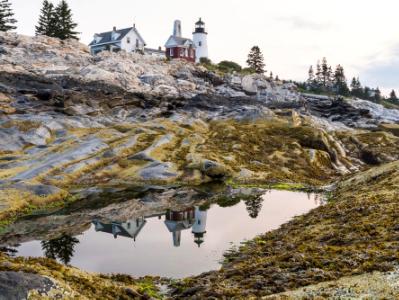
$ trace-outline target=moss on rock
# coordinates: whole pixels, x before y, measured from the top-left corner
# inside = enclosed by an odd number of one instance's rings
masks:
[[[239,249],[228,252],[225,256],[225,263],[220,271],[207,273],[190,279],[188,283],[175,284],[177,288],[174,297],[178,298],[191,288],[196,287],[195,297],[204,298],[210,297],[223,298],[255,298],[291,290],[321,282],[338,279],[342,277],[362,274],[374,271],[386,272],[393,269],[399,260],[398,214],[397,209],[399,198],[399,162],[394,162],[361,173],[340,183],[327,204],[316,209],[305,215],[296,218],[279,229],[258,237],[246,243]]]

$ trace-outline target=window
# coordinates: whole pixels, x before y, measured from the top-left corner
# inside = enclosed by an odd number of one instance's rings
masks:
[[[202,42],[200,40],[198,45],[199,45],[200,48],[202,46]]]
[[[129,45],[131,41],[130,38],[131,37],[127,37],[127,42]]]
[[[173,57],[174,55],[174,53],[173,48],[170,48],[170,56]]]
[[[136,48],[140,47],[139,46],[139,41],[140,40],[136,39]]]

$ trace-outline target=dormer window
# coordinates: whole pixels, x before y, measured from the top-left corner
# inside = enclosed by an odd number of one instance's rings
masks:
[[[96,44],[100,42],[102,38],[102,37],[96,34],[95,36],[94,34],[94,44]]]
[[[112,40],[117,40],[120,35],[119,33],[115,32],[113,32],[112,35]]]

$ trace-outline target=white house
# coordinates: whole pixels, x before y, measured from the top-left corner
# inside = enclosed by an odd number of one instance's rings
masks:
[[[102,51],[106,51],[117,52],[123,50],[127,52],[135,52],[144,53],[145,48],[146,44],[144,40],[138,31],[134,24],[133,27],[117,30],[115,26],[112,31],[100,33],[95,34],[93,40],[89,45],[92,54],[94,55]]]
[[[98,231],[108,233],[113,235],[115,239],[119,236],[130,238],[135,241],[140,232],[147,222],[144,217],[140,217],[133,220],[130,220],[126,222],[121,222],[103,223],[95,219],[92,223],[94,224],[96,232]]]

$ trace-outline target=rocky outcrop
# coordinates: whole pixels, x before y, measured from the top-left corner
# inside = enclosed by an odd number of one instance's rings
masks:
[[[0,110],[3,114],[22,113],[53,110],[73,116],[103,116],[127,119],[156,116],[165,116],[183,107],[188,108],[192,114],[193,106],[200,111],[203,105],[213,109],[213,117],[224,115],[238,118],[243,114],[250,118],[260,114],[265,107],[274,108],[289,108],[324,118],[332,122],[339,122],[352,127],[371,127],[382,122],[397,122],[397,111],[385,110],[381,107],[366,101],[333,100],[328,97],[298,93],[295,84],[273,81],[262,75],[257,74],[244,76],[236,74],[219,75],[208,71],[202,67],[180,61],[167,62],[158,58],[130,53],[110,53],[104,52],[94,57],[90,55],[87,47],[75,41],[62,41],[42,36],[30,37],[7,33],[0,33],[1,48],[0,61]],[[248,108],[243,112],[238,108]]]
[[[88,201],[102,189],[110,189],[114,194],[133,185],[145,189],[155,186],[195,186],[205,183],[225,181],[234,184],[270,184],[282,182],[294,183],[301,187],[331,184],[343,176],[377,166],[340,184],[331,202],[303,217],[299,217],[281,228],[245,244],[240,250],[227,253],[222,271],[209,273],[174,285],[172,296],[178,298],[243,298],[260,297],[346,276],[377,270],[383,272],[392,269],[397,258],[396,209],[399,150],[399,139],[397,131],[398,111],[385,109],[369,102],[298,93],[295,84],[270,80],[261,75],[217,74],[199,66],[180,61],[168,61],[130,53],[103,53],[93,58],[86,47],[76,41],[65,41],[44,37],[29,37],[0,32],[0,224],[9,224],[24,213],[51,208],[75,200],[76,210],[84,209],[84,199]],[[146,297],[133,278],[121,275],[109,276],[88,274],[41,259],[14,260],[0,253],[0,272],[33,272],[56,279],[61,285],[50,297],[70,292],[71,297],[103,298]],[[65,228],[75,232],[88,225],[77,213],[70,217],[61,216],[50,221],[45,216],[41,221],[58,233]],[[15,224],[8,237],[18,243],[25,233],[31,231],[29,219]],[[129,204],[137,210],[124,213],[128,216],[147,209],[132,195]],[[108,209],[123,213],[124,203],[111,204]],[[169,197],[153,198],[167,208]],[[100,209],[95,214],[100,216],[106,213]],[[376,257],[375,248],[382,254]]]
[[[27,299],[30,292],[34,290],[37,294],[42,296],[46,296],[55,285],[51,280],[45,277],[29,273],[19,272],[0,272],[0,300],[10,300]]]
[[[143,184],[178,182],[188,184],[196,184],[217,180],[231,180],[239,182],[293,181],[308,184],[320,184],[368,165],[379,164],[397,159],[397,138],[389,134],[363,133],[349,129],[349,127],[377,128],[384,119],[378,118],[369,110],[358,107],[345,100],[319,96],[298,94],[295,84],[271,81],[263,75],[215,74],[202,67],[180,61],[168,62],[152,57],[129,53],[103,53],[93,58],[85,46],[75,41],[62,41],[46,37],[29,37],[0,32],[1,50],[0,71],[0,107],[3,113],[0,118],[0,177],[2,184],[0,196],[5,198],[15,194],[18,189],[17,183],[25,185],[24,200],[31,194],[34,203],[40,200],[33,186],[54,187],[52,199],[58,199],[69,192],[74,185],[82,185],[88,189],[101,183],[113,186],[139,182]],[[373,144],[372,139],[378,136],[385,149]],[[384,112],[387,116],[395,115],[394,111]]]

